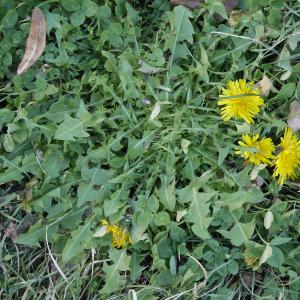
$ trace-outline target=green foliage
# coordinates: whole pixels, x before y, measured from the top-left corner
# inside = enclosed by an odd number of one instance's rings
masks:
[[[300,215],[297,183],[288,183],[280,188],[272,177],[268,167],[254,169],[235,155],[235,146],[243,133],[259,133],[278,139],[285,126],[290,103],[300,97],[299,78],[299,24],[300,3],[272,0],[248,1],[240,0],[238,8],[244,10],[239,22],[234,28],[227,22],[231,14],[225,10],[224,1],[208,0],[192,11],[182,6],[171,7],[169,1],[81,0],[43,1],[0,1],[0,93],[1,97],[0,120],[0,224],[2,229],[0,247],[0,293],[5,299],[37,298],[78,299],[136,299],[223,299],[256,297],[263,299],[299,299],[299,229]],[[220,116],[217,101],[221,89],[229,80],[242,78],[257,82],[266,73],[274,84],[262,112],[251,126],[235,120],[224,123]],[[47,20],[47,43],[42,57],[24,75],[16,76],[16,69],[23,56],[30,23],[28,17],[36,5],[42,9]],[[132,242],[126,249],[113,249],[111,237],[99,223],[104,219],[130,231]],[[253,265],[246,265],[245,256],[255,259]],[[220,23],[215,17],[216,12],[225,19]],[[93,235],[98,231],[104,232],[100,238]]]

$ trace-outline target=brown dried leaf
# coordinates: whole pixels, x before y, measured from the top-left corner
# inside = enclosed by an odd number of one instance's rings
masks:
[[[295,132],[300,129],[300,105],[297,101],[293,101],[290,106],[290,111],[288,117],[288,122],[287,122],[289,127]]]
[[[14,242],[16,242],[18,235],[16,227],[16,224],[11,222],[10,222],[8,227],[6,228],[5,233],[7,237],[12,238],[10,239]]]
[[[171,0],[171,4],[174,5],[182,5],[190,9],[194,9],[198,7],[199,7],[200,3],[200,1],[198,0]]]
[[[35,8],[32,13],[32,17],[30,30],[28,40],[27,38],[25,53],[21,62],[18,67],[17,72],[18,75],[22,74],[25,72],[36,62],[43,52],[46,42],[46,26],[47,28],[46,20],[43,13],[39,8]]]
[[[260,89],[261,95],[266,96],[268,95],[273,85],[272,82],[272,80],[267,77],[269,76],[264,75],[262,79],[258,82],[257,81],[256,86]]]

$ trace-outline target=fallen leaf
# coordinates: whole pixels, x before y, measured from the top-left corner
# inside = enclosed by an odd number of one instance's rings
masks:
[[[255,184],[259,189],[262,185],[263,187],[264,181],[264,180],[261,176],[257,176],[257,177],[254,181]]]
[[[189,140],[183,139],[181,141],[181,147],[184,153],[187,154],[188,152],[188,148],[191,143]]]
[[[198,7],[200,5],[200,1],[198,0],[171,0],[171,4],[174,5],[182,5],[190,9],[194,9]]]
[[[256,178],[257,178],[260,171],[264,169],[265,169],[266,165],[264,164],[260,164],[255,166],[254,167],[252,171],[251,170],[250,176],[252,181],[256,180]]]
[[[290,106],[290,111],[288,116],[288,120],[287,122],[289,127],[295,132],[300,129],[300,105],[297,101],[293,101]]]
[[[16,242],[18,235],[16,225],[15,223],[10,222],[9,225],[5,231],[6,236],[10,238],[14,242]]]
[[[107,230],[108,226],[106,225],[101,226],[94,234],[93,237],[103,237],[107,232]]]
[[[21,62],[18,67],[17,72],[18,75],[22,74],[25,72],[36,62],[43,52],[46,42],[46,26],[47,28],[46,20],[43,13],[39,8],[35,8],[32,13],[32,17],[30,30],[28,40],[27,38],[25,53]]]
[[[184,210],[178,211],[177,212],[176,218],[176,222],[180,222],[180,221],[184,215],[185,216],[187,214],[187,210],[185,208]]]
[[[264,75],[262,79],[258,82],[257,81],[256,85],[259,89],[261,93],[261,95],[266,96],[268,95],[273,85],[271,79],[269,79],[267,75]]]
[[[151,113],[149,120],[151,120],[151,121],[155,119],[159,114],[161,109],[160,103],[158,102],[157,102],[154,107]]]
[[[268,244],[267,244],[261,257],[259,262],[259,266],[260,266],[266,262],[272,255],[273,254],[273,250],[271,246]]]
[[[271,226],[274,219],[273,214],[272,212],[268,210],[266,214],[265,213],[264,222],[264,227],[268,230]]]
[[[42,69],[43,73],[49,72],[47,71],[50,69],[50,65],[48,64],[44,64],[43,66],[42,64]]]
[[[141,66],[140,67],[140,68],[136,70],[138,71],[145,74],[154,74],[162,71],[163,69],[158,67],[154,67],[145,62],[145,61],[142,60],[139,62]]]
[[[292,74],[291,70],[289,70],[285,72],[280,78],[280,80],[285,81],[289,78]]]

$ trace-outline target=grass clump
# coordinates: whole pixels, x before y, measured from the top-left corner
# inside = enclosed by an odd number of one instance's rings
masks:
[[[2,132],[0,140],[0,237],[0,297],[7,299],[208,299],[298,299],[300,287],[299,275],[299,230],[298,137],[287,128],[290,103],[299,99],[299,22],[300,4],[295,1],[240,1],[232,12],[226,10],[222,1],[203,1],[193,11],[183,6],[172,7],[169,1],[78,0],[9,2],[0,0],[0,79],[0,125]],[[30,24],[29,16],[37,5],[48,20],[46,47],[41,58],[24,74],[16,75],[17,67],[22,58]],[[285,143],[297,150],[287,156],[283,144],[288,133],[292,137]],[[243,84],[238,92],[234,83],[238,80]]]

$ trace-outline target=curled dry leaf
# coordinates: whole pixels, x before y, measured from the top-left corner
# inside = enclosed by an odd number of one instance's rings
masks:
[[[257,81],[256,85],[259,89],[261,93],[261,95],[266,96],[268,95],[273,85],[272,82],[272,80],[267,77],[269,76],[264,75],[262,79],[258,82]]]
[[[267,230],[270,229],[271,226],[274,219],[273,213],[269,210],[268,210],[264,217],[264,226]]]
[[[14,242],[16,242],[18,235],[16,225],[15,223],[10,222],[9,225],[5,231],[6,236],[10,238]]]
[[[107,232],[107,230],[108,226],[106,225],[101,226],[96,232],[95,232],[93,236],[96,237],[100,237],[104,236]]]
[[[161,109],[160,103],[158,102],[157,102],[154,107],[151,113],[149,120],[151,121],[155,119],[159,114]]]
[[[290,106],[290,111],[288,117],[288,122],[287,122],[289,127],[295,132],[300,129],[300,105],[297,101],[293,101]]]
[[[188,152],[188,148],[191,143],[189,140],[183,139],[181,141],[181,147],[184,153],[187,154]]]
[[[146,74],[154,74],[162,71],[163,70],[162,68],[154,67],[145,62],[146,61],[141,60],[139,61],[140,67],[138,70],[140,72]]]
[[[171,4],[174,5],[182,5],[190,9],[194,9],[198,7],[199,7],[200,3],[200,1],[198,0],[171,0]]]
[[[43,13],[38,7],[33,10],[31,24],[28,40],[27,38],[25,53],[21,62],[18,67],[17,72],[18,75],[22,74],[25,72],[36,62],[43,52],[46,42],[46,26],[47,28],[46,20]]]
[[[266,165],[264,164],[260,164],[256,166],[254,166],[254,167],[250,174],[251,180],[253,181],[257,179],[258,175],[261,170],[265,169]]]
[[[260,266],[266,262],[272,255],[273,254],[273,250],[271,246],[268,244],[267,244],[264,250],[259,262],[259,266]]]

